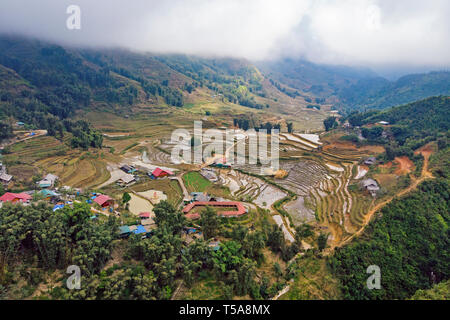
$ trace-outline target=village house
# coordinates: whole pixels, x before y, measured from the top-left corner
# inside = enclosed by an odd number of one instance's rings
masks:
[[[136,181],[136,177],[130,174],[127,174],[123,176],[118,180],[118,184],[123,187],[129,186],[135,183]]]
[[[218,177],[214,170],[210,168],[202,168],[200,172],[201,175],[205,178],[212,182],[216,182],[218,181]]]
[[[174,175],[174,173],[169,170],[165,170],[158,167],[151,173],[149,173],[150,178],[155,179],[164,177]]]
[[[372,179],[366,179],[361,182],[364,189],[368,192],[374,197],[378,194],[377,193],[380,189],[376,181]]]
[[[103,208],[110,207],[114,205],[114,199],[106,195],[98,195],[93,200]]]
[[[191,193],[190,193],[193,202],[206,202],[211,201],[211,199],[209,195],[205,193],[199,192],[193,192]]]
[[[3,186],[7,187],[9,185],[12,180],[13,176],[8,174],[4,172],[3,172],[1,173],[0,174],[0,181],[3,185]]]
[[[376,164],[376,158],[374,157],[370,157],[366,159],[365,158],[364,164],[369,165],[369,166],[372,165]]]
[[[42,190],[38,193],[46,200],[52,202],[56,202],[60,200],[60,194],[57,193],[53,191],[48,189],[43,189],[45,190]]]
[[[217,214],[222,217],[237,217],[247,213],[247,209],[240,202],[230,201],[211,201],[203,202],[198,201],[188,204],[182,211],[185,215],[186,218],[191,219],[196,219],[200,218],[200,213],[189,213],[194,209],[200,207],[212,207],[221,208],[221,209],[225,208],[236,209],[229,211],[219,211]]]
[[[38,182],[39,187],[42,188],[50,188],[54,187],[55,184],[58,179],[59,178],[55,175],[51,174],[47,174],[42,180]]]
[[[135,167],[127,165],[124,165],[120,167],[121,170],[128,174],[131,174],[137,171],[137,169]]]
[[[28,204],[31,202],[32,198],[32,196],[25,193],[13,193],[7,192],[1,197],[0,198],[0,202],[3,203],[8,202],[15,203],[19,203]]]

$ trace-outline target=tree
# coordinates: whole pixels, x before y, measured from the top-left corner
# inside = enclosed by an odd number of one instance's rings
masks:
[[[122,199],[122,203],[126,205],[127,204],[128,204],[131,199],[131,197],[129,193],[127,192],[126,191],[123,195]]]
[[[201,215],[200,224],[202,226],[203,236],[204,234],[204,239],[209,239],[217,235],[219,227],[220,227],[220,221],[218,216],[216,212],[210,207],[206,207],[206,209],[202,211]]]
[[[291,122],[289,122],[288,121],[287,126],[288,133],[292,133],[293,131],[293,123]]]
[[[326,248],[329,235],[328,234],[320,233],[317,240],[319,251],[323,251]]]
[[[271,230],[269,231],[267,239],[267,245],[271,247],[271,248],[274,252],[278,251],[282,249],[284,244],[284,236],[283,232],[279,226],[275,225],[273,225]]]
[[[323,121],[325,128],[326,131],[328,131],[336,127],[337,126],[337,122],[335,117],[328,117]]]
[[[185,224],[186,219],[183,214],[175,209],[168,201],[162,201],[156,205],[153,210],[155,214],[155,223],[162,229],[166,230],[166,232],[173,234],[179,234],[183,228]]]

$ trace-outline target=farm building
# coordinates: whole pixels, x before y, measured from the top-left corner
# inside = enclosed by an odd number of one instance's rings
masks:
[[[118,180],[118,184],[122,186],[128,186],[136,182],[136,177],[130,174],[127,174],[123,176]]]
[[[38,182],[38,184],[40,188],[48,188],[53,187],[58,179],[59,178],[55,175],[51,174],[47,174],[42,180]]]
[[[149,219],[151,217],[151,213],[149,212],[143,212],[139,214],[139,217],[142,219]]]
[[[158,167],[151,173],[150,177],[157,178],[159,178],[169,176],[175,174],[169,170],[164,170]]]
[[[379,187],[376,181],[372,179],[366,179],[361,182],[364,189],[368,191],[373,197],[375,197],[380,188]]]
[[[123,166],[119,168],[126,173],[130,174],[135,172],[138,170],[132,166],[127,165],[123,165]]]
[[[389,125],[389,122],[385,121],[379,121],[378,124],[385,125]]]
[[[368,165],[372,165],[376,164],[376,158],[374,157],[371,157],[367,158],[364,162],[364,164]]]
[[[4,172],[0,174],[0,182],[5,186],[9,185],[9,184],[12,180],[13,176],[5,173]]]
[[[188,204],[182,211],[188,219],[198,219],[201,215],[197,212],[191,213],[191,211],[194,211],[200,207],[208,207],[206,206],[212,207],[218,209],[217,215],[224,217],[235,217],[240,216],[248,212],[246,209],[240,202],[228,201],[223,201],[219,202],[215,201],[207,201],[205,202],[198,201]],[[230,211],[226,210],[222,211],[222,209],[226,209],[231,208],[236,209]]]
[[[28,203],[32,200],[32,196],[29,195],[25,193],[18,193],[20,194],[12,193],[8,193],[10,192],[6,193],[1,197],[0,198],[0,202],[5,203],[3,202],[20,203]]]
[[[114,199],[113,199],[106,195],[97,195],[99,196],[95,197],[94,202],[95,202],[101,206],[102,207],[106,207],[115,205],[114,204]]]
[[[46,199],[44,200],[52,201],[50,200],[58,199],[60,195],[53,191],[51,190],[46,189],[42,190],[38,193],[41,195]]]

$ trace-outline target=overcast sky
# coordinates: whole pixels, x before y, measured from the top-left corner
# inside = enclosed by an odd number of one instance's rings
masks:
[[[95,46],[121,46],[136,50],[241,57],[252,60],[271,59],[282,57],[301,57],[316,62],[333,64],[362,65],[378,68],[398,67],[448,69],[450,65],[450,0],[245,0],[172,0],[168,1],[138,0],[0,0],[0,32],[16,32],[69,44]],[[81,8],[81,30],[67,30],[67,7],[73,4]]]

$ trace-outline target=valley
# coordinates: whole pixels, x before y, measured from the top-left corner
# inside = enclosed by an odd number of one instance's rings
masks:
[[[406,211],[398,202],[425,195],[424,188],[437,188],[432,195],[439,200],[447,180],[448,126],[449,96],[437,96],[386,109],[354,112],[356,102],[361,110],[378,103],[352,99],[348,90],[358,91],[360,86],[375,76],[368,70],[323,66],[295,61],[261,64],[239,59],[173,55],[139,54],[124,50],[97,50],[66,48],[35,40],[12,39],[3,35],[0,39],[0,89],[2,196],[0,212],[9,223],[0,225],[0,240],[5,238],[0,273],[0,293],[11,299],[121,299],[336,299],[360,297],[349,272],[353,267],[345,253],[371,240],[374,225],[385,227],[379,222]],[[172,161],[171,153],[177,145],[171,139],[174,131],[182,129],[193,135],[195,121],[201,121],[203,137],[212,128],[222,134],[233,129],[236,139],[230,143],[221,138],[213,140],[223,146],[222,151],[205,156],[200,163]],[[70,262],[79,264],[86,275],[85,290],[73,293],[55,275]],[[251,164],[248,159],[257,157],[250,145],[253,132],[264,129],[269,155],[278,159],[279,168],[258,160]],[[439,246],[443,244],[448,212],[438,206],[429,209],[437,215],[429,218],[438,235],[426,241]],[[422,77],[436,84],[436,91],[447,93],[445,73]],[[194,136],[183,145],[191,152],[201,151],[210,145]],[[393,288],[383,298],[411,297],[416,290],[397,291]],[[7,224],[24,237],[9,241]],[[29,255],[36,259],[22,268],[20,263]],[[423,282],[412,289],[429,289],[431,284]],[[402,90],[386,83],[380,90]],[[243,155],[247,162],[241,163],[229,160]],[[436,269],[440,280],[447,277],[446,271]],[[407,89],[404,102],[415,96]],[[276,135],[280,140],[274,145],[269,139]],[[364,289],[365,298],[376,298]],[[366,274],[361,266],[357,278]],[[53,232],[57,226],[65,232]],[[113,289],[117,281],[121,290]],[[279,135],[269,132],[278,128]],[[50,281],[54,287],[43,286]]]

